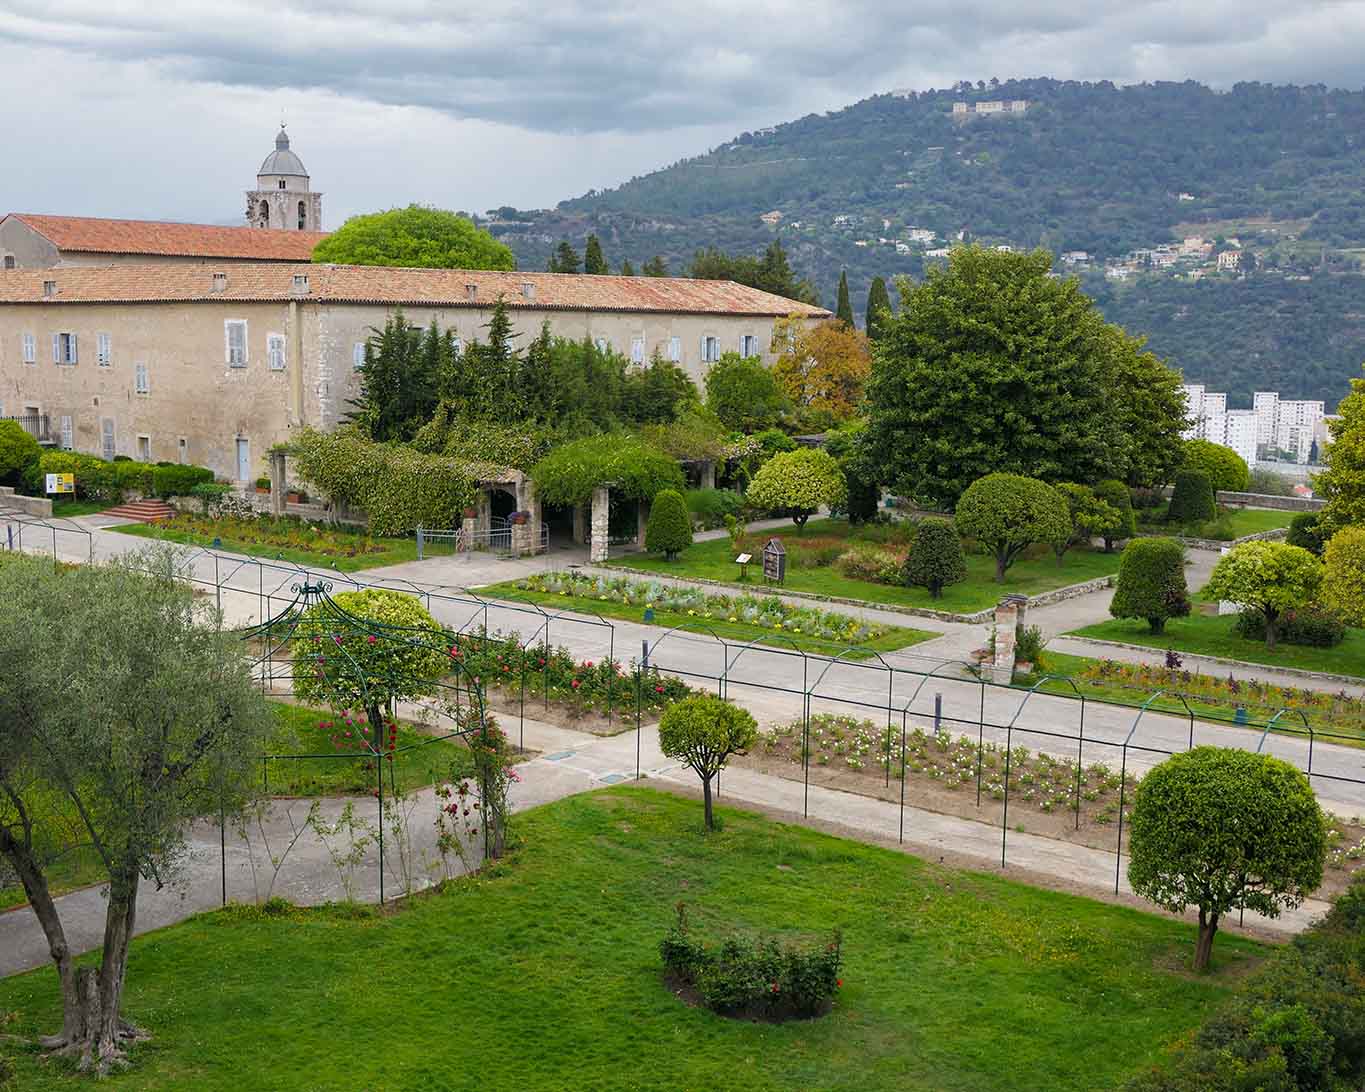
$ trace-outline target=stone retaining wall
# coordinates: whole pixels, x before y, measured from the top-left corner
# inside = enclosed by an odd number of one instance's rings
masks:
[[[1224,548],[1230,548],[1247,542],[1269,540],[1276,540],[1285,538],[1288,532],[1286,528],[1277,528],[1266,531],[1255,533],[1228,541],[1199,539],[1176,536],[1176,540],[1180,542],[1188,548],[1221,552]]]
[[[0,487],[0,506],[18,510],[32,516],[49,519],[52,515],[52,499],[45,497],[35,497],[17,494],[12,487]]]
[[[1218,503],[1230,506],[1283,510],[1299,512],[1317,511],[1323,508],[1326,502],[1320,498],[1310,498],[1294,496],[1282,496],[1223,491],[1218,491],[1216,495]]]

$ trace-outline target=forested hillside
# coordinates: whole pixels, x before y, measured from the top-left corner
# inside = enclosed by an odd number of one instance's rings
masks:
[[[678,274],[701,247],[756,253],[776,237],[786,246],[797,273],[809,277],[830,306],[840,271],[847,270],[858,310],[873,275],[922,274],[927,252],[964,238],[991,244],[1089,253],[1087,282],[1113,318],[1151,336],[1153,346],[1192,377],[1226,389],[1241,404],[1257,386],[1336,400],[1365,357],[1359,308],[1365,281],[1352,275],[1365,248],[1365,92],[1244,84],[1222,94],[1192,82],[1121,87],[1040,79],[873,97],[845,109],[738,136],[728,144],[604,192],[591,192],[551,210],[491,225],[527,268],[542,268],[561,236],[577,243],[595,231],[614,271],[626,259],[637,269],[656,253]],[[1223,275],[1215,283],[1153,273],[1116,285],[1103,279],[1103,262],[1192,235],[1256,245],[1246,281]],[[1021,115],[953,117],[953,103],[1027,99],[1030,107]]]

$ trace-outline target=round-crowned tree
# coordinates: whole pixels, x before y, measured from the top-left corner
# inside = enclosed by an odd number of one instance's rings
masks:
[[[1147,619],[1152,633],[1162,633],[1167,619],[1187,616],[1191,610],[1184,570],[1184,546],[1171,538],[1143,538],[1134,540],[1123,550],[1115,591],[1109,606],[1110,613],[1117,618]]]
[[[1207,474],[1202,471],[1186,469],[1177,473],[1168,510],[1168,522],[1182,526],[1196,525],[1214,519],[1216,515],[1216,505],[1213,487]]]
[[[692,541],[691,519],[682,494],[672,489],[664,489],[657,494],[651,508],[646,528],[646,549],[653,553],[663,553],[667,560],[672,561],[676,559],[679,552],[691,545]]]
[[[991,473],[973,482],[959,500],[954,517],[954,526],[963,538],[974,539],[992,552],[996,562],[996,581],[1002,582],[1009,567],[1025,549],[1036,543],[1051,543],[1070,533],[1071,521],[1067,502],[1055,489],[1038,479],[1008,473]]]
[[[1105,552],[1111,552],[1115,542],[1131,539],[1136,534],[1136,523],[1131,494],[1127,486],[1123,482],[1113,479],[1100,482],[1094,489],[1095,496],[1108,504],[1118,512],[1118,526],[1103,532],[1103,537]]]
[[[1323,566],[1308,550],[1281,542],[1251,541],[1237,546],[1219,559],[1205,588],[1205,594],[1235,603],[1259,613],[1264,619],[1267,649],[1273,650],[1276,646],[1279,624],[1285,613],[1307,605],[1315,600],[1323,578]]]
[[[943,587],[960,582],[966,578],[967,572],[960,538],[952,523],[946,520],[932,519],[920,523],[906,559],[904,574],[907,585],[927,588],[934,599],[940,598]]]
[[[1196,906],[1200,917],[1194,966],[1205,970],[1221,917],[1232,911],[1246,909],[1274,919],[1285,909],[1295,908],[1321,884],[1327,840],[1327,823],[1304,773],[1282,760],[1237,749],[1201,746],[1168,759],[1149,772],[1139,784],[1133,809],[1128,877],[1134,892],[1175,914]]]
[[[664,712],[659,723],[659,742],[664,755],[686,762],[702,780],[706,829],[714,829],[711,782],[733,755],[744,753],[757,739],[756,721],[748,711],[716,697],[704,695],[694,695],[672,704]]]
[[[1354,626],[1365,626],[1365,527],[1357,525],[1343,528],[1328,541],[1325,551],[1325,573],[1322,588],[1322,600],[1348,624]]]
[[[35,438],[31,435],[16,421],[0,420],[0,484],[19,486],[24,475],[41,457],[42,449]]]
[[[1247,463],[1233,449],[1202,439],[1195,439],[1185,442],[1182,469],[1201,472],[1207,476],[1214,491],[1242,492],[1248,488],[1250,475]]]
[[[788,512],[798,527],[803,527],[810,516],[823,505],[834,506],[843,502],[848,492],[843,472],[835,459],[823,450],[807,448],[776,454],[762,466],[749,485],[746,497],[756,506],[770,510]]]

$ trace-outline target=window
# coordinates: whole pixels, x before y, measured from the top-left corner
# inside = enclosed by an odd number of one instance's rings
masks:
[[[462,339],[457,335],[453,337],[453,351],[456,356],[462,355],[464,347]]]
[[[600,336],[594,339],[594,343],[599,352],[607,353],[610,349],[610,341],[605,337]]]
[[[188,442],[187,438],[182,436],[177,439],[177,452],[178,462],[182,465],[188,465],[190,461],[188,449]]]
[[[110,333],[98,333],[97,338],[97,363],[99,367],[111,367],[112,355],[112,341]]]
[[[719,338],[712,336],[706,336],[701,339],[701,358],[704,363],[713,363],[719,359]]]
[[[262,227],[269,227],[269,205],[267,201],[262,200],[259,207],[259,217]]]
[[[285,346],[285,339],[283,335],[277,334],[269,334],[267,338],[267,348],[270,371],[283,371],[286,365]]]
[[[306,226],[306,206],[304,201],[300,201],[297,206],[298,216],[298,221],[297,225],[299,230],[304,230]]]
[[[112,418],[103,418],[101,424],[102,450],[103,458],[107,461],[112,461],[116,454],[116,442],[115,425]]]
[[[286,180],[280,179],[278,182],[278,189],[282,190],[286,189]]]
[[[746,357],[759,356],[758,338],[753,335],[742,335],[740,339],[740,355]]]
[[[5,255],[3,264],[5,269],[12,269],[16,268],[16,258],[12,255],[8,254]]]
[[[245,367],[248,361],[247,350],[247,322],[243,320],[226,320],[225,325],[226,353],[226,362],[231,367]]]
[[[682,352],[681,337],[674,336],[669,338],[668,356],[668,360],[675,363],[681,363],[682,359]]]
[[[53,361],[58,364],[75,365],[78,361],[77,335],[73,333],[53,333]]]
[[[135,364],[135,385],[134,390],[136,394],[143,395],[149,394],[149,384],[148,367],[145,362],[139,362]]]
[[[643,336],[632,337],[631,346],[631,362],[637,364],[642,364],[644,360],[644,354],[645,340]]]
[[[150,437],[146,435],[141,435],[137,437],[137,456],[139,461],[144,462],[151,462],[151,458]]]
[[[353,345],[353,369],[358,370],[362,368],[365,363],[366,347],[366,342],[355,342]]]
[[[32,364],[36,363],[36,338],[34,334],[25,332],[22,336],[22,352],[23,362],[27,364]]]
[[[73,450],[73,422],[71,416],[61,416],[59,421],[60,427],[60,445],[63,450]]]

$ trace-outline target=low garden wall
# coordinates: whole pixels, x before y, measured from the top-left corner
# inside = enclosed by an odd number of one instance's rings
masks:
[[[35,497],[19,494],[11,487],[0,487],[0,506],[18,510],[30,515],[43,518],[52,517],[52,499],[45,497]]]
[[[1223,491],[1219,491],[1216,495],[1218,503],[1230,506],[1285,510],[1300,512],[1318,511],[1324,507],[1326,502],[1322,499],[1293,496],[1282,496]]]
[[[1245,543],[1255,541],[1276,540],[1285,538],[1288,532],[1286,528],[1277,528],[1266,531],[1255,533],[1232,540],[1227,541],[1174,536],[1176,540],[1188,548],[1203,550],[1218,551]]]

